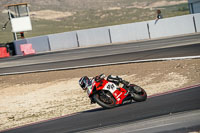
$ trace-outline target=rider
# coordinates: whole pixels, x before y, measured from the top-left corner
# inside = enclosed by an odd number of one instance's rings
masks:
[[[87,90],[87,89],[91,88],[94,81],[97,82],[99,82],[106,77],[104,76],[106,75],[102,74],[100,75],[95,77],[91,79],[90,80],[87,76],[83,76],[79,81],[79,84],[83,90]],[[125,85],[127,85],[130,83],[117,76],[115,76],[109,75],[107,78],[107,80],[114,83],[115,83],[118,87],[120,82],[121,83]],[[95,103],[95,102],[90,96],[91,104]]]
[[[105,78],[105,75],[103,74],[100,75],[95,77],[96,78],[90,79],[86,76],[84,76],[79,80],[79,84],[83,90],[87,90],[87,88],[91,86],[94,81],[98,82],[102,79]]]
[[[102,74],[98,76],[97,76],[92,79],[90,79],[86,76],[84,76],[79,80],[79,84],[83,90],[87,90],[87,88],[91,86],[94,81],[98,82],[102,81],[100,80],[105,78],[105,76],[106,75]],[[107,80],[116,84],[116,85],[120,85],[118,84],[123,81],[122,78],[121,78],[117,76],[115,76],[109,75],[107,78]]]
[[[92,80],[87,77],[88,76],[84,76],[79,80],[79,84],[83,90],[87,90],[88,87],[92,85]]]

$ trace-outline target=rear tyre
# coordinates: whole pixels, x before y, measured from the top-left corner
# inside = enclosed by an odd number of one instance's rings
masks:
[[[116,100],[115,99],[110,92],[101,91],[93,95],[93,99],[101,106],[102,106],[102,107],[107,109],[112,108],[116,106]]]
[[[131,87],[131,91],[133,99],[134,100],[137,102],[141,102],[146,100],[147,98],[147,94],[145,90],[139,86],[135,85],[131,85],[130,89]]]

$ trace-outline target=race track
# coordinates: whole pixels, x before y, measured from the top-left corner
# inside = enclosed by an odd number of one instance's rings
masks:
[[[83,66],[95,64],[100,64],[139,60],[163,58],[174,57],[191,56],[195,56],[200,55],[200,34],[197,34],[189,36],[177,37],[165,39],[154,40],[136,43],[129,43],[125,44],[111,45],[88,48],[77,49],[73,50],[69,50],[60,52],[48,53],[23,57],[15,57],[8,59],[0,59],[0,75],[5,75],[23,73],[34,72],[47,71],[60,68],[69,69],[75,68],[78,66]],[[139,103],[130,104],[107,110],[101,108],[87,111],[53,120],[39,123],[18,128],[10,130],[4,131],[2,132],[9,133],[56,133],[77,132],[101,127],[105,127],[117,124],[130,123],[142,120],[164,115],[168,115],[172,113],[195,110],[200,109],[200,96],[199,98],[200,90],[200,86],[190,89],[186,90],[175,93],[168,94],[161,96],[149,98],[147,101]]]
[[[96,56],[92,57],[92,56],[84,58],[81,58],[81,55],[77,55],[80,57],[78,59],[66,60],[58,61],[56,60],[52,62],[45,62],[41,61],[40,63],[32,64],[26,64],[26,60],[28,59],[34,62],[34,60],[31,60],[32,56],[21,59],[16,66],[10,66],[10,64],[13,65],[12,61],[3,62],[1,67],[0,68],[0,75],[18,74],[22,73],[37,72],[53,70],[63,70],[76,68],[80,68],[84,66],[92,65],[96,64],[98,67],[98,64],[102,64],[119,62],[130,61],[139,60],[152,59],[165,58],[174,57],[195,56],[200,55],[200,43],[196,44],[194,44],[181,46],[177,46],[173,47],[156,49],[152,50],[148,50],[136,52],[131,52],[123,53],[108,55]],[[40,58],[40,55],[36,55],[37,59],[37,61],[43,57],[43,56]],[[3,65],[5,65],[6,66],[4,68]],[[5,64],[7,63],[7,67]]]
[[[174,93],[159,96],[150,98],[146,102],[134,103],[110,109],[105,110],[101,108],[96,109],[87,111],[72,115],[73,116],[68,116],[53,120],[35,124],[26,126],[11,130],[4,131],[4,133],[35,133],[35,132],[40,133],[58,133],[77,132],[97,128],[102,127],[106,127],[111,126],[115,124],[119,124],[135,122],[137,121],[164,115],[170,115],[179,112],[195,110],[200,109],[200,96],[199,98],[200,90],[200,86],[196,86],[189,89]],[[200,124],[198,123],[198,127],[200,127]]]

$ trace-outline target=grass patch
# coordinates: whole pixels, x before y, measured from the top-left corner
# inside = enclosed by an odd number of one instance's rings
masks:
[[[127,8],[128,6],[127,5],[131,3],[137,1],[135,0],[129,0],[125,1],[123,0],[118,5],[120,5],[120,11],[119,9],[113,10],[107,10],[103,8],[95,8],[97,7],[85,9],[80,8],[80,7],[76,9],[76,13],[72,16],[65,18],[60,18],[60,21],[32,19],[32,22],[33,30],[28,32],[25,32],[25,37],[31,37],[44,35],[71,31],[83,29],[99,27],[115,25],[129,23],[138,22],[155,19],[156,15],[156,9],[161,9],[164,18],[178,16],[182,15],[189,14],[189,11],[187,3],[186,4],[182,4],[170,6],[165,6],[152,9],[146,8],[147,9],[137,8]],[[13,36],[11,32],[10,23],[8,27],[9,28],[4,31],[0,31],[0,43],[4,43],[13,41]],[[7,14],[2,14],[1,13],[0,18],[2,21],[0,23],[2,26],[5,21],[6,23],[7,18]],[[59,10],[63,11],[66,10],[62,8]],[[111,8],[111,3],[107,3]],[[153,3],[157,0],[152,0]],[[139,2],[143,2],[145,0],[143,0]],[[117,5],[116,3],[113,7]]]

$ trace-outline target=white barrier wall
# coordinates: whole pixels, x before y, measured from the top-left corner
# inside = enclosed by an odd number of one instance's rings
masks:
[[[171,17],[173,18],[160,19],[157,21],[153,20],[148,22],[149,23],[149,27],[150,33],[151,38],[155,38],[171,36],[184,34],[195,33],[195,31],[193,19],[193,15],[183,15],[185,16]]]
[[[51,51],[50,50],[49,40],[48,36],[39,36],[37,37],[29,38],[25,39],[27,40],[27,43],[31,43],[33,48],[34,50],[35,48],[36,53],[41,52]]]
[[[147,26],[147,22],[140,22],[138,23],[134,23],[119,25],[114,26],[110,26],[110,31],[112,43],[124,42],[131,41],[141,40],[145,39],[149,39],[148,29]]]
[[[86,46],[93,45],[102,44],[106,44],[110,43],[110,38],[109,34],[108,27],[103,27],[101,28],[96,28],[92,29],[82,30],[77,31],[79,44],[81,47]]]
[[[71,48],[78,47],[78,43],[76,35],[76,32],[63,32],[65,33],[61,33],[48,35],[49,39],[50,47],[52,51],[57,50],[59,50]]]
[[[168,37],[176,35],[180,35],[184,34],[195,33],[195,25],[196,27],[196,31],[200,33],[200,13],[198,14],[194,14],[174,17],[170,18],[162,19],[155,21],[155,20],[143,22],[118,25],[107,27],[88,29],[76,31],[53,34],[45,36],[41,36],[30,38],[25,39],[22,41],[14,41],[15,49],[17,54],[20,55],[22,54],[19,48],[20,44],[25,43],[31,43],[38,54],[38,52],[50,51],[60,50],[78,47],[90,46],[94,46],[100,44],[104,44],[124,42],[140,40],[153,38]]]
[[[194,14],[195,21],[196,27],[197,32],[200,32],[200,13],[196,14]]]
[[[16,56],[17,55],[23,55],[22,50],[21,52],[20,45],[23,44],[27,44],[27,40],[25,39],[21,39],[23,40],[16,40],[13,42],[15,49]]]

